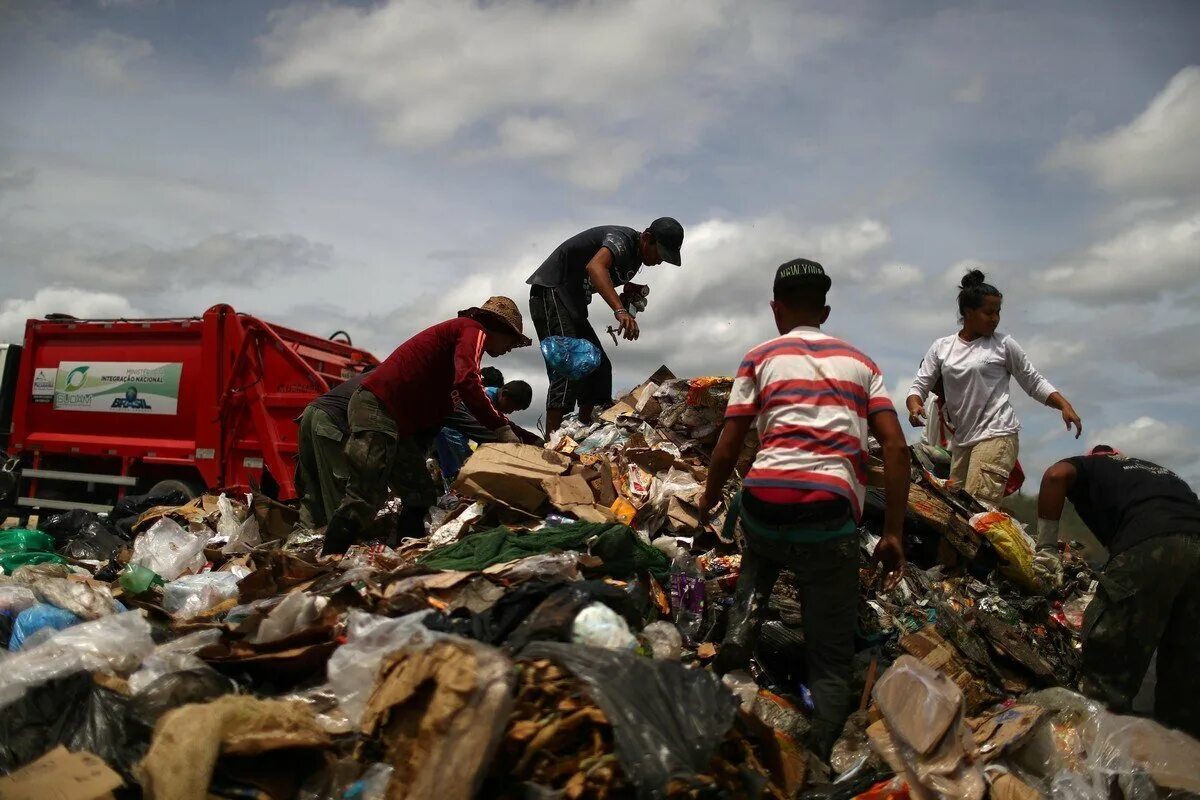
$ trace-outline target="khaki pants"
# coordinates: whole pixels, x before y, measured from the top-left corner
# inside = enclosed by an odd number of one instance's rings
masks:
[[[956,484],[981,501],[997,506],[1003,496],[1003,491],[1018,457],[1019,448],[1018,435],[1014,434],[988,439],[966,447],[953,446],[950,476]]]

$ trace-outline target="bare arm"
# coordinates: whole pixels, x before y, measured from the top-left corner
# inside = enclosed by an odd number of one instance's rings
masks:
[[[1047,405],[1060,411],[1064,422],[1069,432],[1073,424],[1076,429],[1075,438],[1079,438],[1082,432],[1082,423],[1080,417],[1065,397],[1059,391],[1055,391],[1045,400]]]
[[[744,446],[745,440],[755,417],[748,415],[731,418],[726,420],[711,459],[705,491],[701,501],[701,524],[707,524],[708,513],[721,499],[722,491],[733,471]]]
[[[633,316],[626,311],[611,278],[610,271],[613,261],[613,253],[606,247],[601,247],[585,267],[593,287],[615,314],[623,336],[629,340],[637,340],[639,333],[638,326]]]
[[[1038,497],[1038,518],[1055,522],[1060,520],[1068,493],[1075,483],[1078,474],[1074,465],[1065,461],[1061,461],[1048,468],[1043,476]]]
[[[882,573],[885,587],[889,588],[899,581],[906,563],[903,546],[903,524],[907,506],[910,483],[910,456],[898,417],[893,410],[875,412],[868,419],[869,429],[882,446],[884,466],[885,509],[883,535],[874,552],[873,559]]]

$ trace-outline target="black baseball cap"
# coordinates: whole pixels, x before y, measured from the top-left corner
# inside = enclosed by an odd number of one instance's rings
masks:
[[[831,280],[826,274],[823,267],[820,263],[810,260],[801,258],[784,263],[778,267],[774,281],[773,288],[776,293],[791,288],[803,288],[823,292],[827,292],[831,286]]]
[[[662,217],[653,221],[648,229],[654,239],[659,255],[663,261],[676,265],[681,265],[681,258],[680,253],[684,236],[683,226],[676,219],[669,217]]]

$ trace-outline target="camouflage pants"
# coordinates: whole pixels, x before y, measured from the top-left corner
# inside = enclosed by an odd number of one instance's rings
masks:
[[[425,455],[433,436],[400,437],[394,420],[371,391],[359,388],[351,398],[347,415],[351,431],[345,449],[348,477],[345,495],[334,517],[343,517],[359,532],[365,531],[387,499],[389,487],[409,510],[426,509],[434,505],[438,491],[425,463]]]
[[[300,524],[308,530],[325,526],[343,500],[348,475],[343,441],[347,438],[323,409],[310,405],[305,410],[301,418],[295,483],[301,493]]]
[[[1099,579],[1099,589],[1084,615],[1083,691],[1118,712],[1128,712],[1143,680],[1154,651],[1158,649],[1154,717],[1164,724],[1200,737],[1200,692],[1195,684],[1200,673],[1200,546],[1200,535],[1177,534],[1149,539],[1112,558]]]

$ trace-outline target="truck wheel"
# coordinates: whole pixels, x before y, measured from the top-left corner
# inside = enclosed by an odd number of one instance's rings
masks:
[[[202,492],[193,484],[184,480],[174,479],[166,479],[160,481],[152,486],[146,494],[153,496],[164,495],[175,491],[182,492],[188,500],[196,498]]]

